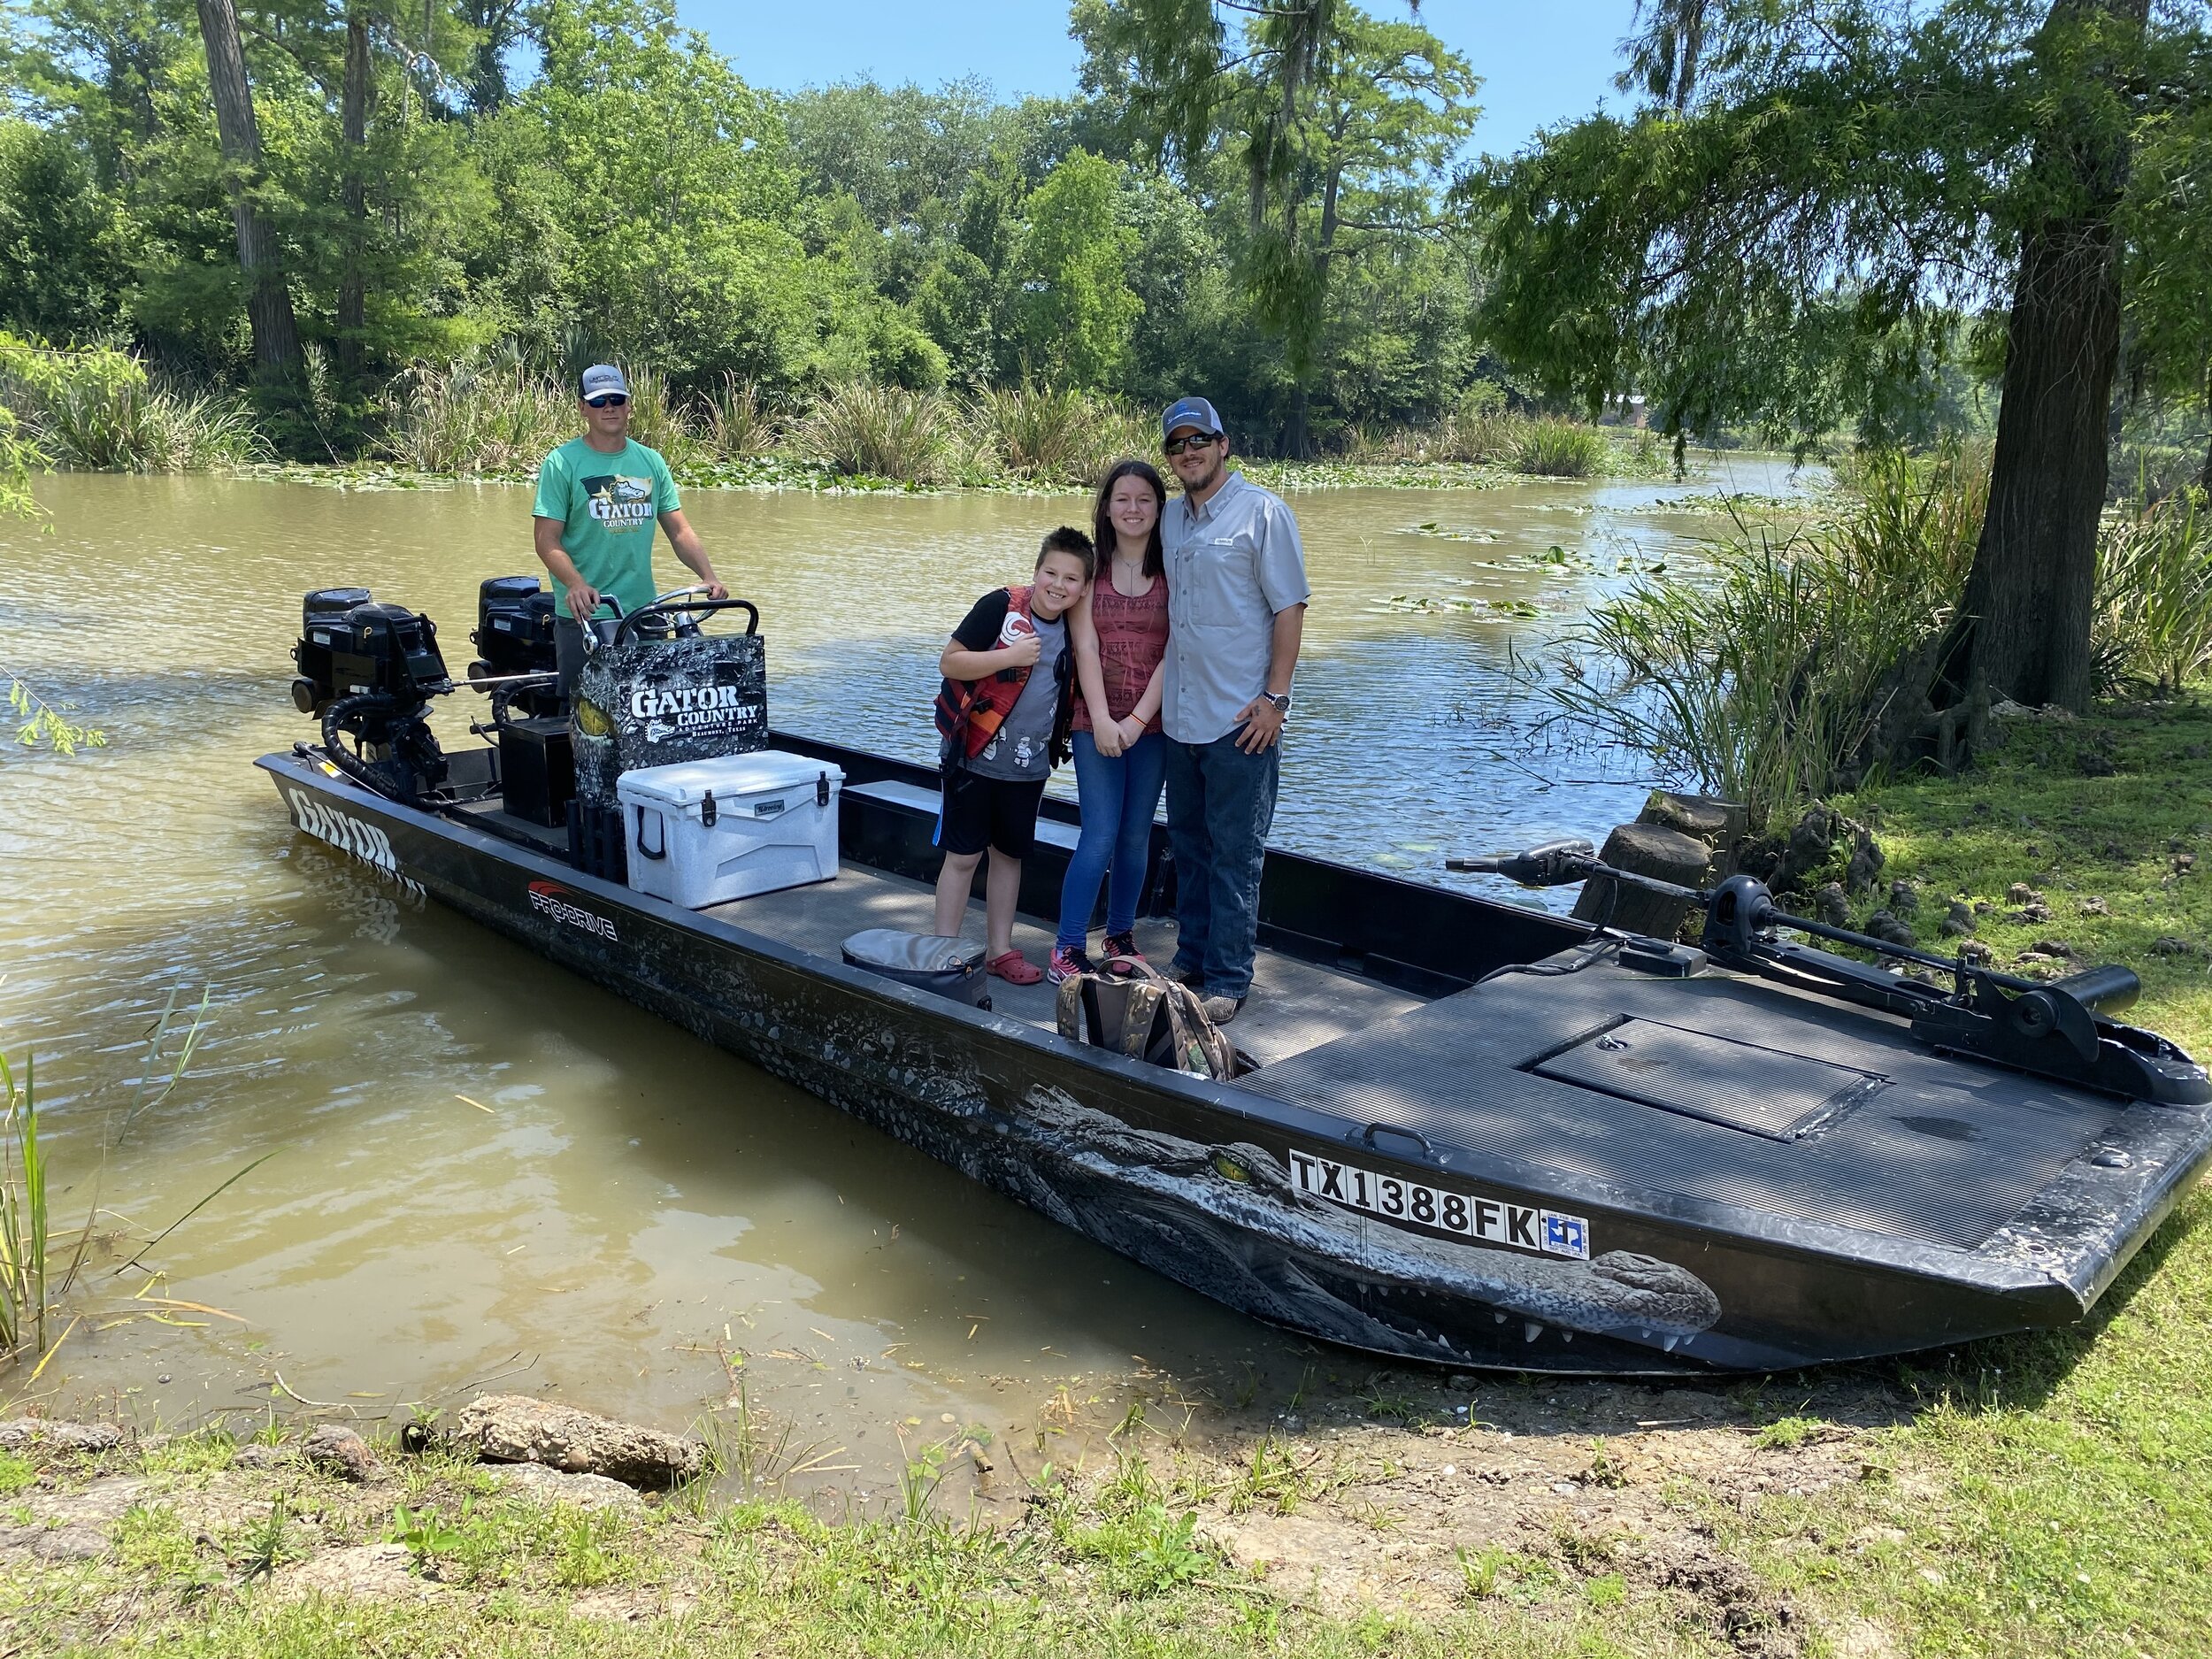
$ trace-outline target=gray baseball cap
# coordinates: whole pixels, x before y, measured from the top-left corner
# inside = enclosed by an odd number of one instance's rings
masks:
[[[609,394],[615,394],[628,397],[632,393],[621,371],[613,365],[601,364],[585,368],[580,377],[580,395],[584,399]]]
[[[1163,440],[1169,438],[1179,426],[1194,427],[1210,435],[1220,435],[1225,429],[1213,405],[1203,397],[1185,397],[1178,400],[1166,409],[1162,419]]]

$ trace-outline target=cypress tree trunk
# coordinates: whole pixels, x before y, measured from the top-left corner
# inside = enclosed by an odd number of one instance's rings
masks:
[[[2119,350],[2119,298],[2115,216],[2128,178],[2130,149],[2125,124],[2092,112],[2067,129],[2044,133],[2032,165],[2066,208],[2030,227],[2024,236],[2011,311],[1989,503],[1962,603],[1964,659],[1954,658],[1949,676],[1958,688],[1976,681],[2024,703],[2085,708],[2092,692],[2091,628],[2098,525],[2108,477],[2108,417]],[[2141,34],[2148,0],[2055,0],[2046,29],[2104,21]],[[2100,76],[2109,85],[2117,72],[2107,56]]]
[[[225,160],[241,268],[248,284],[248,303],[257,377],[266,392],[285,403],[298,400],[304,384],[303,365],[296,317],[279,258],[273,230],[250,196],[260,173],[261,147],[243,58],[234,0],[196,0],[220,147]]]
[[[358,380],[363,368],[365,312],[363,254],[367,232],[365,171],[367,117],[372,88],[368,29],[365,14],[357,6],[349,9],[342,97],[342,204],[347,222],[345,259],[335,309],[337,359],[342,377],[350,390]]]

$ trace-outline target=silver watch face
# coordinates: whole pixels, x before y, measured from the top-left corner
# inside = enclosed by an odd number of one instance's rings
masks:
[[[1267,699],[1279,712],[1287,713],[1292,706],[1292,699],[1290,694],[1264,694]]]

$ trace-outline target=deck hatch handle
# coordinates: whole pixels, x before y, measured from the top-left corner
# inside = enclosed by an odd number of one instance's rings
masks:
[[[1361,1133],[1359,1139],[1362,1144],[1372,1149],[1378,1149],[1376,1143],[1378,1135],[1390,1135],[1410,1141],[1417,1144],[1425,1156],[1432,1163],[1437,1161],[1437,1155],[1432,1145],[1425,1137],[1417,1131],[1379,1122],[1370,1122]]]

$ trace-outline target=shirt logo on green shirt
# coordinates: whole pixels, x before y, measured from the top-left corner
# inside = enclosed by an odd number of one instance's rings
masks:
[[[649,530],[654,522],[653,496],[654,480],[649,477],[608,475],[584,479],[581,485],[589,501],[588,513],[611,534],[624,534],[642,527]]]

